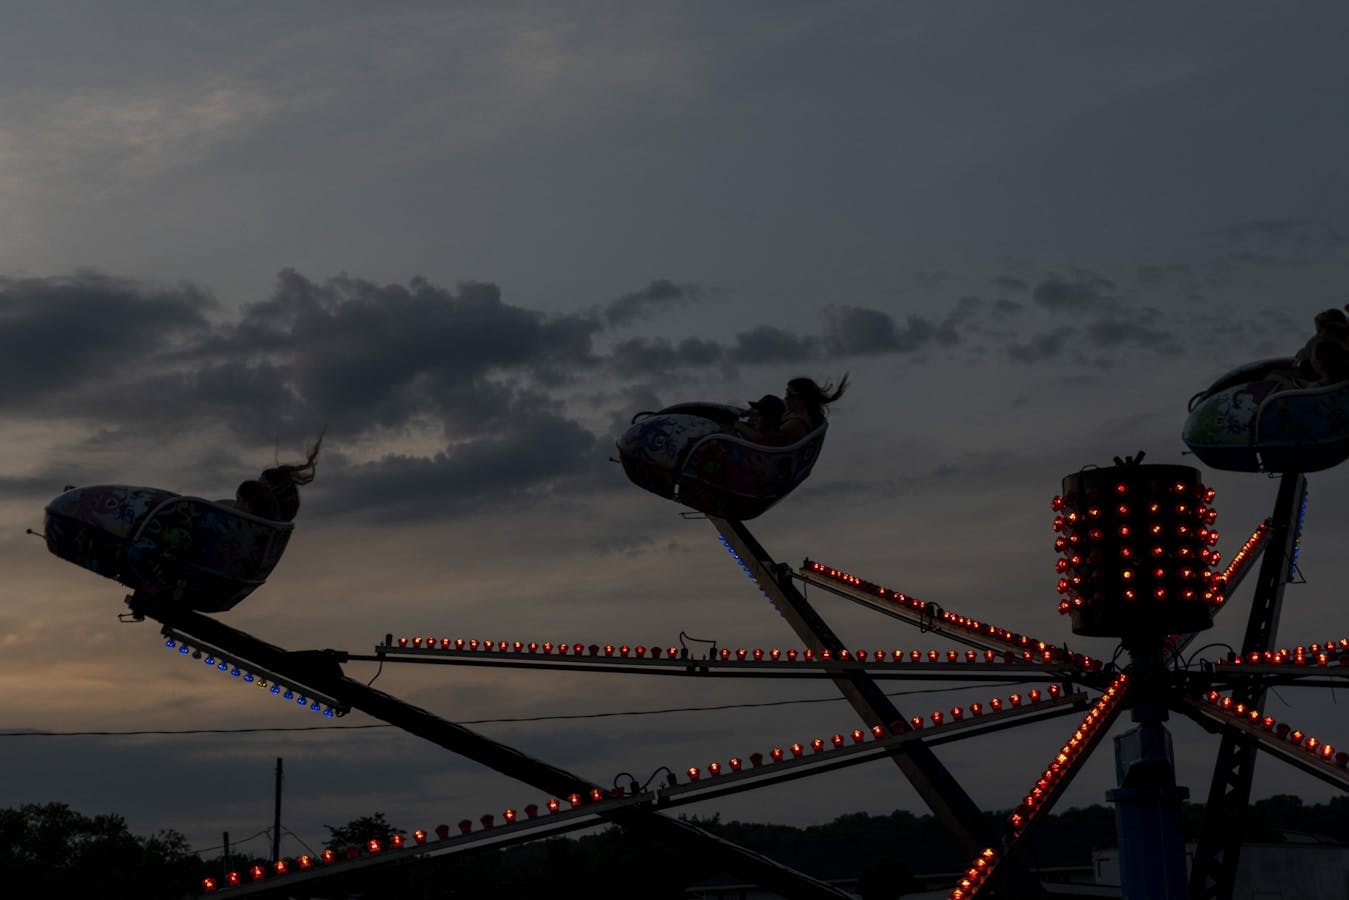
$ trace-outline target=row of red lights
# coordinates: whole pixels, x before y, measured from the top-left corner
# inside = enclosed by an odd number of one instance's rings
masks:
[[[1255,552],[1266,540],[1270,531],[1270,524],[1262,522],[1246,540],[1231,560],[1226,568],[1218,577],[1224,585],[1232,582],[1249,564]]]
[[[293,860],[280,860],[268,866],[255,865],[246,873],[232,871],[226,875],[223,884],[214,878],[204,878],[202,885],[205,893],[215,893],[223,887],[237,887],[243,883],[245,875],[253,881],[312,869],[317,865],[329,865],[346,860],[359,859],[362,855],[375,856],[389,850],[402,850],[409,844],[402,834],[393,834],[386,843],[374,838],[359,847],[349,847],[341,852],[327,849],[317,856],[303,855]],[[584,795],[575,792],[563,801],[553,797],[544,805],[549,813],[578,808],[588,801],[594,803],[624,796],[624,789],[618,786],[607,792],[594,786]],[[501,815],[505,824],[512,824],[519,820],[519,814],[515,808],[506,808]],[[450,839],[452,830],[449,825],[441,824],[433,830],[439,840]],[[412,835],[413,846],[427,844],[428,833],[418,828]],[[462,819],[457,826],[460,835],[473,833],[474,824],[471,819]],[[479,820],[483,830],[495,827],[497,818],[492,814],[484,814]],[[539,817],[540,807],[536,804],[529,804],[522,808],[526,819]]]
[[[845,661],[885,663],[960,663],[1052,662],[1060,657],[1055,648],[1038,651],[951,650],[853,650],[801,650],[722,648],[711,659],[726,662],[816,662]],[[538,653],[551,654],[556,647],[561,655],[569,652],[572,657],[611,658],[644,658],[648,652],[645,646],[583,645],[528,644],[428,637],[400,637],[397,642],[399,649],[420,649],[452,651]],[[679,648],[669,648],[665,651],[653,646],[650,650],[650,659],[661,659],[663,654],[669,659],[680,659]],[[1086,656],[1079,656],[1079,665],[1088,670],[1099,669],[1103,663]]]
[[[252,881],[260,881],[265,878],[289,874],[293,871],[305,871],[313,869],[317,865],[329,865],[340,861],[360,858],[363,848],[350,847],[340,853],[328,848],[316,856],[306,854],[293,859],[278,860],[267,866],[254,865],[245,873],[238,871],[229,871],[222,881],[209,877],[203,879],[202,885],[204,893],[215,893],[223,887],[239,887],[246,877]],[[386,849],[384,842],[371,838],[363,847],[370,856],[380,854]],[[402,834],[393,834],[388,842],[388,849],[402,849],[407,843]],[[426,844],[427,833],[419,829],[412,834],[416,844]],[[442,839],[448,837],[448,826],[441,825],[436,831]]]
[[[1349,637],[1328,641],[1324,644],[1313,643],[1308,646],[1299,645],[1291,650],[1285,648],[1274,651],[1252,651],[1244,657],[1238,656],[1229,661],[1218,659],[1214,664],[1221,665],[1262,665],[1329,666],[1332,661],[1338,661],[1339,666],[1349,666]]]
[[[1032,790],[1009,818],[1014,834],[1019,834],[1033,816],[1042,810],[1057,792],[1057,789],[1096,733],[1109,719],[1109,715],[1123,696],[1128,675],[1121,673],[1087,713],[1079,727],[1050,764]]]
[[[888,727],[877,725],[867,730],[853,729],[848,736],[837,732],[828,739],[816,738],[806,744],[794,743],[785,748],[775,746],[767,755],[755,751],[746,758],[732,757],[724,764],[713,760],[704,767],[689,767],[684,772],[686,783],[700,782],[704,774],[712,777],[781,762],[827,751],[865,743],[869,734],[874,741],[928,727],[937,728],[982,715],[986,709],[977,701],[966,708],[952,707],[948,712],[934,711],[928,719],[916,715],[907,722],[897,720]],[[221,882],[214,878],[204,878],[202,885],[204,893],[214,893],[225,887],[238,887],[247,879],[257,881],[347,860],[359,859],[363,854],[371,856],[408,846],[407,839],[396,833],[387,843],[372,839],[361,847],[351,847],[339,852],[329,849],[316,856],[304,855],[293,860],[280,860],[268,866],[256,865],[246,872],[232,871]],[[549,814],[626,796],[622,785],[608,790],[593,786],[587,793],[573,793],[564,799],[551,798],[542,806]],[[1018,693],[1011,694],[1006,701],[996,697],[989,700],[988,711],[995,712],[1062,697],[1062,688],[1052,683],[1045,694],[1034,688],[1024,697]],[[521,820],[516,808],[507,808],[500,815],[506,825]],[[474,820],[464,818],[457,825],[460,835],[474,833]],[[486,814],[478,818],[482,831],[496,826],[496,815]],[[538,817],[542,809],[536,803],[522,807],[526,820]],[[450,825],[441,824],[433,830],[438,839],[445,840],[452,836]],[[413,846],[428,842],[428,833],[420,829],[412,833]],[[670,787],[678,783],[678,776],[671,775]]]
[[[1208,508],[1216,496],[1216,491],[1202,484],[1191,485],[1182,480],[1168,485],[1165,493],[1174,494],[1178,505],[1176,512],[1184,515],[1198,510],[1199,518],[1209,524],[1216,520],[1216,512]],[[1117,503],[1116,512],[1122,517],[1128,517],[1133,510],[1130,506],[1131,486],[1124,480],[1114,484],[1111,499],[1106,503]],[[1067,496],[1057,495],[1051,501],[1051,509],[1056,512],[1062,512],[1077,504],[1078,498],[1072,490]],[[1094,517],[1101,514],[1099,491],[1090,486],[1085,492],[1085,499],[1094,505],[1088,507],[1087,514]],[[1154,500],[1148,506],[1148,513],[1157,514],[1160,510],[1160,504]],[[1194,508],[1186,505],[1187,498],[1198,502]]]
[[[1290,726],[1245,705],[1234,701],[1232,697],[1220,695],[1217,691],[1209,691],[1204,696],[1204,702],[1221,712],[1252,727],[1256,727],[1293,746],[1302,748],[1310,755],[1329,765],[1333,765],[1343,769],[1349,767],[1349,752],[1337,751],[1333,746]]]
[[[1024,654],[1022,659],[1029,660],[1024,653],[1031,653],[1038,661],[1057,662],[1066,658],[1072,663],[1088,668],[1100,665],[1079,654],[1068,652],[1039,640],[986,623],[943,610],[939,618],[943,624],[966,631],[986,640],[992,640],[1011,645]],[[866,594],[892,601],[914,613],[925,613],[928,607],[924,602],[908,595],[859,578],[848,573],[807,559],[803,567],[813,573],[852,587]]]
[[[1063,785],[1064,780],[1100,730],[1110,719],[1114,708],[1122,699],[1128,676],[1121,673],[1087,713],[1079,727],[1050,764],[1034,787],[1008,819],[1015,837],[1019,835],[1034,817],[1049,807]],[[948,896],[948,900],[969,900],[977,895],[992,873],[998,860],[996,852],[991,848],[984,850],[965,872],[956,886]]]
[[[508,653],[539,655],[610,657],[614,656],[643,658],[649,655],[653,659],[681,659],[681,648],[637,645],[632,647],[625,645],[621,646],[559,642],[514,642],[427,636],[399,637],[397,643],[398,649],[421,649]]]

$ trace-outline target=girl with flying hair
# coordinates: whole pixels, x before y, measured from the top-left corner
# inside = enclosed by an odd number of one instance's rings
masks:
[[[315,478],[316,464],[323,438],[322,432],[309,448],[304,462],[295,464],[281,464],[264,470],[258,479],[242,482],[236,492],[236,507],[251,514],[278,521],[294,521],[300,505],[298,487],[312,482]]]
[[[794,443],[817,429],[825,422],[829,405],[838,400],[846,391],[849,385],[849,377],[846,372],[836,387],[827,381],[822,387],[812,379],[804,377],[791,378],[784,394],[787,412],[778,428],[784,443]]]

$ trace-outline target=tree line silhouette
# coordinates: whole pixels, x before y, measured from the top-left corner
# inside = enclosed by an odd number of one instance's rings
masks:
[[[559,837],[502,849],[489,849],[342,873],[339,866],[321,882],[288,885],[278,877],[276,896],[391,898],[413,900],[485,896],[582,895],[592,898],[684,898],[686,888],[719,876],[717,868],[694,854],[642,842],[612,827],[576,837]],[[119,814],[84,815],[61,803],[45,803],[0,810],[0,895],[13,900],[95,895],[103,900],[175,900],[200,893],[202,878],[270,862],[264,856],[201,857],[176,831],[164,830],[148,837],[133,834]],[[852,879],[864,900],[893,900],[916,888],[915,874],[957,872],[966,863],[931,816],[898,811],[886,815],[848,814],[826,824],[801,827],[690,817],[698,826],[823,879]],[[1114,809],[1095,804],[1046,817],[1034,835],[1027,863],[1036,868],[1088,865],[1093,851],[1115,846]],[[1278,795],[1253,803],[1253,815],[1247,816],[1247,841],[1278,842],[1290,834],[1309,834],[1349,846],[1349,796],[1309,805],[1296,796]],[[377,812],[328,829],[326,847],[337,851],[405,832]],[[1186,805],[1187,839],[1193,839],[1202,816],[1202,806]]]

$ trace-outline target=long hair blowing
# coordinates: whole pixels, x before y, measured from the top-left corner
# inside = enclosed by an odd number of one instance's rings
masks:
[[[849,384],[849,374],[845,373],[835,387],[830,381],[821,386],[811,379],[803,377],[793,378],[789,383],[789,388],[800,394],[809,408],[823,413],[828,405],[838,400],[847,391]]]
[[[316,461],[325,435],[321,432],[317,439],[308,447],[305,460],[301,463],[277,465],[262,472],[260,479],[269,488],[276,499],[279,509],[279,517],[285,521],[292,521],[298,513],[299,505],[299,497],[298,486],[310,484],[316,476]]]

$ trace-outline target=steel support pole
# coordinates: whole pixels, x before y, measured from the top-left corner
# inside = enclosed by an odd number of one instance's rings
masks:
[[[277,756],[275,776],[274,821],[272,840],[272,858],[273,864],[280,859],[282,786],[283,780],[283,758]]]
[[[1195,852],[1190,879],[1190,892],[1194,900],[1231,900],[1240,851],[1246,809],[1249,802],[1257,751],[1254,741],[1234,732],[1222,735],[1200,838]],[[1301,520],[1306,498],[1306,477],[1299,473],[1282,474],[1271,523],[1273,529],[1261,565],[1241,651],[1243,655],[1273,649],[1285,587],[1292,577],[1292,564],[1300,533]],[[1233,699],[1252,708],[1262,707],[1266,688],[1262,680],[1252,679],[1234,689]]]
[[[1164,724],[1168,708],[1168,674],[1162,663],[1160,641],[1156,647],[1131,648],[1131,668],[1134,728],[1114,739],[1118,788],[1107,792],[1107,799],[1115,805],[1117,834],[1120,855],[1121,895],[1126,900],[1188,900],[1184,838],[1182,830],[1182,807],[1190,791],[1176,785],[1171,737]]]

